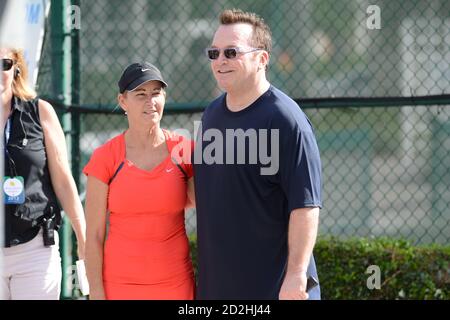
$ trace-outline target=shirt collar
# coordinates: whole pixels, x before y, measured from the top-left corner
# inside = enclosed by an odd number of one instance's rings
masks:
[[[19,98],[13,95],[12,99],[11,108],[11,113],[15,111],[16,109],[22,112],[25,110],[24,107],[24,101],[23,101]]]

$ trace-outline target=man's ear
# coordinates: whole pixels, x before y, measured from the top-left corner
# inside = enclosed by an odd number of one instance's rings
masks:
[[[269,53],[267,51],[263,50],[261,55],[260,56],[260,68],[263,69],[267,70],[267,67],[269,63]]]

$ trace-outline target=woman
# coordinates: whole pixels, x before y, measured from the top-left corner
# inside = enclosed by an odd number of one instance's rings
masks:
[[[59,299],[62,272],[57,230],[61,223],[61,215],[58,200],[72,223],[78,242],[78,257],[84,260],[85,224],[83,210],[69,166],[64,134],[54,110],[49,103],[37,98],[35,93],[26,82],[27,70],[22,50],[0,48],[0,55],[2,70],[2,81],[0,87],[3,111],[0,123],[4,129],[5,153],[3,186],[5,197],[5,236],[2,251],[4,262],[0,283],[1,299]]]
[[[134,63],[125,69],[119,81],[118,101],[127,116],[129,126],[127,130],[95,150],[89,162],[83,170],[88,177],[87,182],[86,215],[87,221],[86,267],[90,290],[90,299],[194,299],[194,279],[184,221],[184,211],[187,201],[187,185],[192,186],[192,167],[179,160],[182,154],[174,155],[180,143],[187,142],[181,137],[159,127],[163,113],[166,95],[165,89],[167,85],[156,67],[148,63]],[[105,242],[107,212],[110,212],[108,237]]]

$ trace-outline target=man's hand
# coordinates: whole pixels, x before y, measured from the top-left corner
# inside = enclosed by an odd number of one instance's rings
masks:
[[[306,272],[290,272],[292,273],[287,273],[284,279],[282,286],[280,290],[279,297],[280,300],[306,300],[309,296],[307,292],[306,293],[307,279]]]

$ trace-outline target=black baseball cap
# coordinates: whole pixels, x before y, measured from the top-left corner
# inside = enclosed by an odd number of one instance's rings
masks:
[[[130,65],[123,71],[122,75],[119,80],[118,84],[120,93],[127,91],[125,90],[131,91],[135,89],[142,84],[149,81],[155,80],[160,81],[163,85],[163,87],[168,87],[167,83],[163,79],[161,73],[153,64],[146,62],[140,63],[134,63]]]

